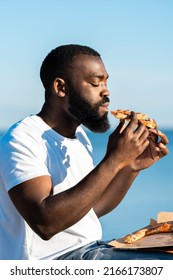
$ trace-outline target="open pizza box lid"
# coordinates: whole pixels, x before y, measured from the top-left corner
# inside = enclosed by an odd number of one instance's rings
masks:
[[[173,253],[173,232],[169,232],[171,233],[160,233],[146,236],[130,244],[125,243],[123,239],[127,236],[124,236],[121,238],[114,240],[109,243],[108,244],[119,249],[131,250],[134,249],[134,250],[139,249],[150,249],[166,251],[166,252]],[[157,225],[158,223],[171,222],[173,223],[173,212],[159,212],[157,216],[157,220],[153,220],[153,219],[150,220],[150,224],[143,228],[149,228],[149,227]],[[134,232],[133,233],[137,232],[139,229]]]

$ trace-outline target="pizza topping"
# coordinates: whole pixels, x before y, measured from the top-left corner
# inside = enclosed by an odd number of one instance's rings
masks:
[[[146,114],[140,113],[136,113],[137,115],[138,120],[139,120],[146,126],[150,128],[156,128],[157,124],[156,124],[155,120],[152,120],[154,119],[148,117]],[[127,120],[128,122],[131,118],[131,111],[127,110],[117,109],[119,110],[112,110],[111,113],[117,118],[122,120],[123,119]]]
[[[156,234],[162,233],[166,233],[173,232],[173,224],[171,223],[164,223],[154,226],[151,227],[147,229],[142,229],[138,231],[135,233],[128,235],[124,238],[125,243],[127,243],[129,244],[134,242],[146,236]]]
[[[134,242],[144,237],[146,233],[146,229],[143,229],[138,231],[134,234],[131,234],[125,237],[124,239],[125,243],[128,243],[129,244]]]

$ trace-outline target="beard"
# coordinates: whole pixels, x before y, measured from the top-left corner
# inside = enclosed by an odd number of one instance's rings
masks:
[[[79,122],[92,131],[102,133],[100,132],[105,132],[110,128],[110,124],[108,119],[108,115],[107,111],[103,116],[100,116],[99,111],[99,107],[105,103],[105,102],[109,102],[109,98],[107,97],[103,97],[103,99],[97,103],[93,105],[91,104],[86,100],[78,93],[70,88],[69,93],[69,111]]]

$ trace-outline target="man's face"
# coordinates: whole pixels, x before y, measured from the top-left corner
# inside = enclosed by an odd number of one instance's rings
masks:
[[[110,126],[108,118],[108,114],[109,94],[106,84],[108,76],[102,61],[99,57],[84,55],[80,55],[73,64],[73,69],[69,79],[68,78],[67,87],[69,98],[69,112],[81,123],[92,131],[97,132],[104,132],[108,130]]]

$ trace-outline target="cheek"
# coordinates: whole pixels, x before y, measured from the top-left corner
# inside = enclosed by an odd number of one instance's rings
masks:
[[[72,85],[69,85],[68,89],[69,93],[70,94],[74,94],[78,96],[82,99],[86,101],[87,103],[92,104],[90,105],[97,104],[100,100],[100,88],[98,87],[94,87],[90,84],[85,82],[78,83],[80,82],[77,82]]]
[[[95,104],[98,102],[99,102],[100,98],[100,93],[99,88],[93,88],[92,86],[88,86],[82,89],[84,90],[81,91],[81,95],[84,99],[90,103]]]
[[[98,101],[99,102],[98,98],[96,98],[96,96],[90,93],[88,93],[82,96],[84,98],[82,99],[86,101],[84,102],[86,102],[92,106],[92,107],[96,105],[97,105]]]

